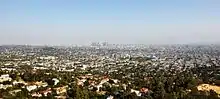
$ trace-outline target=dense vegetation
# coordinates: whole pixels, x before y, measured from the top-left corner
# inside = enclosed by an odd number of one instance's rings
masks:
[[[216,70],[213,68],[194,68],[190,70],[183,72],[176,73],[175,75],[172,75],[168,72],[162,70],[149,72],[148,75],[143,76],[145,70],[135,68],[126,72],[122,69],[123,73],[119,73],[115,74],[115,73],[110,74],[110,78],[118,79],[121,83],[119,87],[111,87],[107,84],[101,89],[108,92],[104,95],[100,95],[95,92],[97,89],[94,88],[90,90],[88,89],[89,85],[88,82],[85,82],[84,86],[80,86],[76,85],[76,81],[77,81],[76,77],[80,75],[84,75],[85,73],[74,71],[76,72],[59,72],[51,70],[39,70],[33,73],[31,68],[27,69],[28,68],[22,68],[18,71],[10,71],[12,72],[1,71],[0,74],[4,74],[9,73],[11,78],[16,79],[20,78],[24,80],[29,82],[34,81],[46,81],[51,88],[63,85],[68,85],[69,87],[68,92],[67,90],[66,96],[71,99],[104,99],[111,95],[118,99],[175,99],[218,99],[218,94],[213,91],[207,92],[198,91],[196,87],[198,85],[201,83],[217,83],[217,80],[206,79],[208,78],[215,77],[216,79],[220,78],[218,76],[210,74],[207,70]],[[26,97],[31,98],[30,94],[28,92],[25,88],[22,88],[22,91],[17,93],[14,97],[8,94],[10,90],[19,88],[19,86],[15,86],[12,88],[4,90],[0,90],[0,96],[2,97],[9,98],[18,97],[22,98]],[[138,90],[144,87],[150,90],[148,93],[138,97],[135,93],[131,93],[129,89],[134,89]],[[54,86],[54,82],[50,79],[54,78],[58,78],[58,77],[62,79],[58,85]],[[53,98],[53,95],[57,95],[54,91],[53,93],[44,98]],[[194,77],[195,73],[199,73],[201,72],[203,74],[198,77]],[[125,77],[126,74],[130,74],[129,71],[134,74],[128,78]],[[128,84],[126,91],[123,87],[122,84]],[[109,83],[114,83],[113,81],[109,81]],[[47,72],[51,75],[46,75]],[[42,88],[37,90],[43,90]],[[4,82],[7,83],[12,83],[10,82]],[[101,74],[97,73],[99,75],[103,75]],[[75,78],[72,78],[73,75]]]

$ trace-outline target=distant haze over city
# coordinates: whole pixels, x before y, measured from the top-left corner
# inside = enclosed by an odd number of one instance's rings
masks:
[[[157,0],[153,1],[149,0],[128,1],[122,0],[113,0],[109,1],[99,0],[91,1],[87,0],[83,1],[73,1],[69,0],[65,1],[51,0],[27,0],[22,2],[14,0],[2,0],[0,3],[0,44],[19,44],[42,45],[75,45],[73,44],[82,45],[89,44],[92,42],[106,42],[114,44],[196,44],[213,44],[220,43],[220,2],[219,0],[184,0],[180,1],[172,0]]]

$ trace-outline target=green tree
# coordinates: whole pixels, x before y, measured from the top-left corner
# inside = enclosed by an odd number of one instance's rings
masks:
[[[78,86],[76,86],[76,94],[75,99],[89,99],[89,95],[88,90],[81,88]]]

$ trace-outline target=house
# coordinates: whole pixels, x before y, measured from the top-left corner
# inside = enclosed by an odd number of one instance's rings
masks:
[[[97,92],[101,91],[100,90],[103,86],[100,84],[96,86],[97,88]]]
[[[100,91],[96,93],[100,95],[105,95],[106,93],[106,91]]]
[[[30,95],[33,97],[38,97],[38,98],[42,97],[42,95],[38,93],[34,93]]]
[[[114,79],[112,79],[114,83],[118,83],[119,81],[120,80]]]
[[[49,88],[47,89],[39,92],[35,92],[30,95],[33,97],[38,97],[38,98],[42,97],[42,93],[45,97],[46,96],[50,93],[52,93],[52,92],[51,88]]]
[[[145,93],[145,94],[150,90],[147,88],[141,88],[140,91],[141,93]]]
[[[12,84],[15,85],[24,84],[22,85],[27,85],[27,83],[22,80],[18,80],[20,81],[13,81]]]
[[[114,96],[111,96],[111,95],[106,98],[108,99],[114,99]]]
[[[12,85],[6,85],[0,84],[0,89],[6,89],[10,87],[12,87]]]
[[[0,82],[8,81],[12,81],[12,78],[8,75],[10,74],[3,74],[5,75],[1,75],[0,78]]]
[[[197,89],[200,91],[208,91],[212,90],[219,94],[220,94],[220,87],[218,86],[207,84],[202,84],[198,86],[197,85]]]
[[[56,99],[67,99],[67,97],[65,96],[55,96]]]
[[[102,85],[103,84],[109,81],[109,78],[103,78],[105,79],[101,80],[100,84]]]
[[[17,69],[11,68],[1,68],[1,70],[6,71],[12,71]]]
[[[139,91],[132,89],[131,88],[131,93],[135,93],[137,96],[141,96],[141,95],[140,91]]]
[[[126,84],[122,84],[124,90],[126,90],[127,89],[127,85]]]
[[[45,96],[47,96],[47,94],[52,93],[52,92],[51,88],[48,88],[48,89],[38,92],[42,94]]]
[[[15,95],[17,93],[23,91],[20,89],[15,89],[17,90],[13,90],[9,92],[10,94]]]
[[[49,85],[45,82],[39,81],[41,82],[38,81],[36,82],[30,83],[30,85],[37,85],[39,87],[45,87]]]
[[[31,86],[26,86],[26,88],[29,92],[33,90],[37,89],[37,85],[29,85]]]
[[[61,87],[55,88],[56,92],[58,95],[64,93],[68,92],[67,91],[68,86],[65,86]]]
[[[88,80],[84,78],[82,79],[78,79],[77,85],[79,85],[83,86],[85,84],[83,83],[87,81]]]
[[[42,81],[38,82],[30,82],[26,84],[26,87],[28,91],[31,91],[41,87],[47,87],[49,85],[47,83],[43,83]]]

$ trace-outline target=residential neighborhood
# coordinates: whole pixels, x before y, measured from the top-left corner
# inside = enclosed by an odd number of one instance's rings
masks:
[[[105,45],[98,46],[68,47],[40,46],[27,46],[23,45],[17,46],[1,46],[0,49],[1,54],[0,59],[0,75],[0,98],[13,98],[17,97],[24,98],[51,98],[64,99],[68,98],[77,99],[139,99],[163,98],[167,99],[186,98],[191,98],[201,96],[219,98],[220,79],[219,64],[220,46],[216,45],[184,45],[162,46],[154,46],[134,45],[130,46],[126,45],[109,45],[105,43]]]

